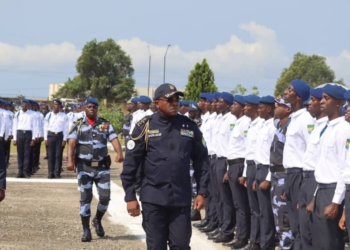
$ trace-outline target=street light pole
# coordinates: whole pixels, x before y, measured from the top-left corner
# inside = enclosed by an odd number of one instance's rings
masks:
[[[169,44],[167,47],[166,52],[164,58],[164,68],[163,79],[163,83],[165,83],[165,78],[166,64],[166,57],[168,50],[171,45]]]
[[[148,45],[149,57],[149,65],[148,80],[148,96],[150,96],[149,90],[150,88],[150,79],[151,65],[151,58],[150,49]]]

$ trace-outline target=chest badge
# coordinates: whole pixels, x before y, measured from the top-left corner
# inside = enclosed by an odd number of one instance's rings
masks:
[[[108,124],[104,123],[101,124],[97,127],[99,127],[99,131],[102,132],[107,132],[108,126]]]
[[[127,149],[130,150],[134,149],[135,147],[135,142],[133,140],[129,140],[127,143]]]
[[[194,138],[194,132],[190,130],[182,129],[181,129],[180,133],[182,136],[191,137],[189,138]]]
[[[308,125],[307,124],[307,129],[309,134],[311,134],[311,133],[314,129],[314,125],[312,124]]]

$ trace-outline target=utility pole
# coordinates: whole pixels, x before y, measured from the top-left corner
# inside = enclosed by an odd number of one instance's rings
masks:
[[[168,50],[171,45],[169,44],[167,47],[166,52],[164,58],[164,66],[163,79],[163,83],[165,83],[165,78],[166,64],[166,57]]]

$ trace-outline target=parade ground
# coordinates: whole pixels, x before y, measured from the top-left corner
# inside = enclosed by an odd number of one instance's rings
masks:
[[[40,169],[31,179],[16,179],[17,169],[16,150],[12,149],[10,164],[7,173],[7,185],[6,198],[0,205],[1,209],[0,224],[0,249],[12,249],[16,250],[33,249],[106,249],[137,250],[146,249],[145,234],[141,226],[142,216],[134,218],[129,216],[126,210],[126,204],[124,200],[124,195],[119,176],[122,168],[122,164],[113,163],[111,169],[111,199],[108,211],[102,222],[106,232],[106,237],[99,238],[92,228],[92,243],[81,243],[82,229],[79,213],[79,199],[80,195],[75,174],[66,170],[66,152],[64,155],[62,179],[47,179],[47,162],[44,158],[45,149],[41,150]],[[191,243],[191,248],[196,250],[229,249],[206,239],[205,235],[194,228]],[[97,192],[94,188],[94,198],[91,209],[92,215],[95,214],[97,203]],[[116,156],[111,153],[112,159]]]

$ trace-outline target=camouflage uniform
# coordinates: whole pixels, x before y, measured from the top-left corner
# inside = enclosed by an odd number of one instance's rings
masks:
[[[99,202],[97,208],[96,218],[101,219],[108,207],[110,198],[110,159],[108,155],[107,140],[110,141],[118,137],[112,125],[107,121],[102,118],[98,117],[93,127],[86,121],[86,118],[81,118],[74,122],[69,134],[69,139],[73,138],[77,140],[77,143],[75,155],[75,162],[77,170],[78,183],[81,195],[80,202],[80,214],[82,218],[84,228],[89,225],[88,220],[84,222],[83,218],[89,218],[91,215],[90,207],[93,195],[92,194],[92,186],[95,182],[99,196]]]
[[[286,123],[282,124],[278,122],[276,131],[271,147],[271,154],[270,156],[272,167],[270,167],[271,175],[271,201],[274,218],[275,225],[277,234],[279,238],[279,243],[282,249],[293,249],[293,238],[289,221],[288,214],[288,209],[286,201],[282,200],[282,196],[285,191],[285,179],[287,175],[282,165],[283,159],[283,152],[285,140],[285,136],[289,123],[289,119]]]

